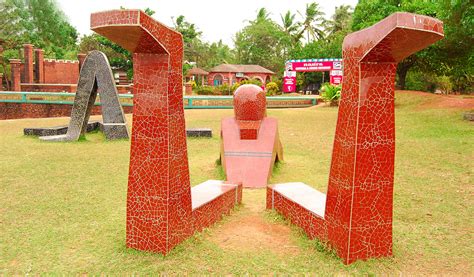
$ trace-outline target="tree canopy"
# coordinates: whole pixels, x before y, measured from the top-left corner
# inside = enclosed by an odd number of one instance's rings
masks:
[[[68,21],[65,15],[54,1],[48,0],[4,0],[0,2],[0,27],[0,38],[3,42],[3,46],[6,58],[19,58],[18,51],[24,43],[30,43],[45,50],[47,56],[54,58],[71,58],[77,53],[77,42],[78,34],[76,30]]]
[[[436,17],[444,22],[445,38],[432,46],[417,53],[400,62],[397,71],[397,85],[402,88],[426,90],[437,86],[439,80],[450,82],[455,90],[463,92],[473,91],[474,67],[474,6],[472,1],[456,0],[360,0],[354,8],[347,5],[337,6],[332,14],[325,16],[317,1],[309,2],[303,11],[287,11],[277,17],[278,21],[274,21],[273,16],[264,6],[256,11],[253,19],[245,22],[241,29],[234,34],[234,46],[225,45],[222,41],[210,42],[202,40],[202,30],[182,15],[173,17],[173,27],[183,35],[185,65],[196,63],[200,67],[207,70],[222,63],[258,64],[275,72],[277,78],[281,78],[286,60],[306,58],[342,58],[342,41],[348,33],[368,27],[397,11],[404,11]],[[0,53],[0,72],[7,72],[6,63],[9,58],[19,58],[22,44],[31,43],[46,50],[46,57],[55,58],[74,58],[78,51],[85,52],[97,49],[106,53],[113,67],[127,71],[131,77],[133,73],[132,59],[129,52],[105,38],[95,34],[82,37],[77,45],[78,34],[59,8],[54,0],[1,0],[0,5],[0,42],[3,49]],[[312,83],[320,82],[323,73],[305,73],[299,75],[298,83],[300,88]],[[155,12],[148,8],[144,11],[151,16]]]

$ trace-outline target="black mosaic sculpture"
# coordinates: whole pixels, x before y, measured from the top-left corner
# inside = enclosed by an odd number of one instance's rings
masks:
[[[68,125],[60,125],[62,126],[46,127],[32,127],[24,128],[24,135],[27,136],[51,136],[64,135],[66,134],[68,129]],[[92,132],[98,130],[103,130],[103,127],[101,122],[94,121],[92,122],[88,122],[87,125],[86,129],[86,133]]]
[[[186,129],[186,133],[187,137],[202,137],[211,138],[212,136],[212,130],[209,128],[192,128],[190,129]]]
[[[24,128],[24,136],[48,136],[63,135],[67,133],[68,127],[66,124],[61,126],[47,127],[32,127]],[[192,128],[190,129],[186,129],[186,136],[196,138],[212,138],[212,129],[208,128]],[[86,133],[93,132],[98,130],[102,131],[104,130],[104,126],[101,122],[93,121],[87,123]]]
[[[86,57],[82,66],[78,83],[77,90],[71,114],[71,119],[66,134],[40,137],[40,139],[50,141],[72,141],[76,140],[87,131],[87,126],[91,111],[97,97],[99,91],[103,121],[103,132],[108,140],[129,138],[129,136],[123,111],[118,98],[118,95],[113,76],[108,60],[104,53],[97,51],[92,51]]]

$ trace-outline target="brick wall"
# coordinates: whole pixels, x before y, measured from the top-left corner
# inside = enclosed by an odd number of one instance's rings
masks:
[[[79,61],[60,60],[44,59],[44,83],[51,84],[77,84],[79,76]]]
[[[76,92],[77,90],[77,84],[21,84],[20,87],[21,87],[21,91],[32,92]]]
[[[56,104],[36,104],[14,103],[0,103],[0,120],[10,119],[33,118],[63,117],[69,117],[71,113],[72,105]],[[101,115],[101,106],[94,106],[91,112],[92,115]],[[132,113],[133,107],[125,106],[123,109],[125,113]]]

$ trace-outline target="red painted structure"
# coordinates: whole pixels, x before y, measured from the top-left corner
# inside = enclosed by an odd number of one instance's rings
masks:
[[[430,45],[443,37],[443,25],[441,21],[429,17],[406,13],[395,13],[371,27],[349,35],[345,39],[343,44],[344,72],[343,94],[340,102],[327,196],[302,183],[292,184],[280,184],[267,188],[267,208],[273,208],[287,217],[294,223],[304,229],[310,238],[317,238],[329,242],[346,264],[362,259],[374,258],[392,255],[392,224],[395,141],[394,88],[397,63],[406,57]]]
[[[59,104],[41,104],[33,103],[35,104],[25,103],[0,103],[0,120],[12,119],[31,118],[38,118],[61,117],[69,117],[71,114],[71,105]],[[102,115],[101,106],[93,106],[91,110],[91,115]],[[131,106],[122,106],[124,113],[132,113],[133,107]]]
[[[323,72],[330,71],[330,84],[336,85],[340,85],[342,82],[342,59],[334,59],[314,59],[292,60],[287,61],[285,65],[285,71],[283,81],[283,92],[296,92],[296,72]]]
[[[272,77],[275,73],[261,66],[257,65],[226,64],[222,64],[210,69],[207,77],[208,85],[212,86],[216,86],[224,84],[231,85],[241,81],[246,80],[254,79],[258,80],[263,84],[270,82]]]
[[[267,186],[275,161],[283,160],[283,150],[279,137],[277,119],[266,117],[266,99],[265,92],[259,87],[255,85],[242,85],[234,92],[234,109],[235,117],[224,118],[221,123],[221,159],[228,182],[241,182],[244,187],[257,188]]]
[[[181,34],[154,20],[143,12],[136,10],[116,10],[91,14],[91,29],[115,42],[133,53],[134,73],[134,101],[130,165],[127,200],[127,247],[167,254],[172,248],[197,231],[213,223],[241,200],[241,185],[223,184],[219,181],[208,181],[191,189],[189,176],[183,103],[182,79],[183,42]]]
[[[18,59],[10,59],[11,69],[11,91],[43,92],[76,92],[80,69],[85,58],[86,54],[78,54],[78,60],[66,60],[44,59],[44,50],[40,49],[34,49],[33,44],[25,44],[23,47],[24,62]],[[119,93],[129,93],[132,87],[127,83],[121,82],[117,88]]]

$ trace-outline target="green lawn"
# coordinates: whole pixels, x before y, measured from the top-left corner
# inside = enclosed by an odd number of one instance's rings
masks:
[[[245,190],[242,205],[216,225],[194,236],[179,246],[166,257],[160,255],[135,251],[125,248],[125,212],[129,151],[130,143],[126,141],[107,142],[101,133],[87,134],[87,141],[68,143],[41,142],[36,138],[22,136],[22,128],[67,124],[68,118],[10,120],[0,121],[0,274],[51,273],[103,273],[120,274],[165,272],[170,273],[209,273],[260,274],[264,273],[373,274],[389,273],[430,274],[473,274],[474,193],[472,173],[474,156],[474,124],[462,120],[462,110],[457,108],[441,109],[424,108],[427,101],[438,101],[439,96],[404,93],[397,93],[395,190],[394,197],[394,257],[360,262],[346,266],[317,242],[308,240],[298,228],[291,226],[276,214],[264,210],[265,190]],[[285,153],[285,160],[274,172],[271,183],[301,181],[326,192],[334,131],[338,108],[322,107],[305,108],[269,110],[268,115],[279,119],[279,130]],[[215,136],[211,139],[188,139],[188,152],[193,186],[208,179],[222,178],[221,170],[215,165],[219,154],[220,118],[232,115],[232,110],[186,110],[187,127],[211,127]]]

